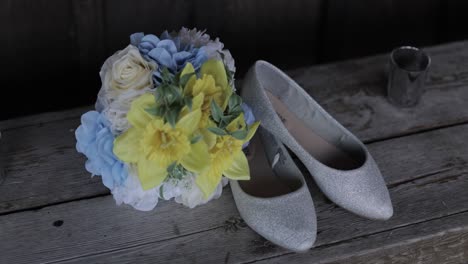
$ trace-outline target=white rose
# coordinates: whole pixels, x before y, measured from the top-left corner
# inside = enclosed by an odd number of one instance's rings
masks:
[[[150,92],[153,87],[153,81],[152,74],[156,69],[157,65],[153,62],[146,61],[141,55],[139,51],[136,47],[129,45],[123,50],[116,53],[107,59],[101,69],[100,73],[102,84],[101,90],[99,91],[98,98],[96,105],[96,109],[104,113],[111,123],[111,129],[114,134],[118,134],[128,129],[129,125],[126,119],[126,114],[130,107],[132,101],[137,97],[145,93]]]

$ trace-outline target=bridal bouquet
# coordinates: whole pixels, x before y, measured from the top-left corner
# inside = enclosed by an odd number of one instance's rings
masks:
[[[131,44],[106,60],[100,72],[102,84],[96,104],[96,111],[90,111],[82,115],[81,124],[76,131],[77,151],[84,154],[88,159],[84,167],[93,175],[100,175],[105,186],[109,188],[118,205],[125,203],[139,210],[152,210],[157,204],[159,199],[169,200],[173,198],[177,202],[192,208],[220,196],[227,179],[246,180],[250,178],[247,160],[242,150],[254,134],[258,126],[250,109],[235,92],[233,76],[235,72],[234,60],[228,50],[223,49],[224,44],[201,31],[182,28],[179,32],[169,33],[165,32],[159,36],[140,33],[130,35]]]

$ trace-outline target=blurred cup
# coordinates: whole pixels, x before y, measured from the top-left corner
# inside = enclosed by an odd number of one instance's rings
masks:
[[[387,89],[387,93],[389,101],[397,106],[406,107],[415,106],[419,101],[424,91],[424,85],[428,69],[431,63],[430,57],[423,51],[417,48],[408,46],[404,46],[395,49],[391,52],[390,59],[390,68]]]

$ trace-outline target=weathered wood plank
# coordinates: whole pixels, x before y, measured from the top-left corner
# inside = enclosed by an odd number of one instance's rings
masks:
[[[41,124],[69,119],[79,119],[82,114],[94,108],[93,106],[85,106],[83,107],[70,109],[70,110],[50,112],[34,115],[27,116],[19,118],[0,121],[0,131],[2,131],[29,126],[33,126]]]
[[[107,193],[106,188],[102,185],[100,177],[91,178],[89,173],[84,170],[84,157],[76,151],[74,131],[79,124],[79,119],[73,118],[54,122],[23,127],[16,129],[3,131],[0,147],[2,163],[5,167],[5,178],[0,184],[0,213],[2,213],[34,207]]]
[[[450,215],[468,211],[468,198],[465,194],[468,187],[468,172],[463,174],[449,175],[438,175],[413,183],[405,183],[390,190],[392,198],[395,204],[396,213],[392,219],[386,222],[372,221],[355,216],[337,207],[315,199],[318,216],[318,239],[316,243],[318,247],[337,244],[341,242],[382,232],[409,225],[436,219]],[[109,255],[106,250],[101,254],[92,254],[63,262],[67,263],[78,263],[83,262],[102,263],[109,262],[110,255],[113,263],[147,262],[168,263],[221,263],[228,258],[230,263],[248,263],[259,260],[268,259],[288,253],[285,249],[277,247],[265,240],[248,228],[240,228],[233,232],[226,231],[224,227],[215,227],[211,226],[210,230],[182,235],[176,238],[152,243],[145,243],[114,250]],[[335,256],[339,256],[341,252],[335,252]],[[207,214],[208,218],[217,216]]]
[[[155,211],[144,213],[134,211],[128,208],[113,206],[113,200],[109,196],[46,207],[36,211],[29,211],[7,215],[0,217],[0,231],[4,240],[12,242],[0,244],[0,252],[9,252],[0,256],[0,262],[8,262],[15,259],[17,263],[26,263],[32,260],[44,262],[87,262],[98,263],[157,262],[185,263],[189,262],[218,263],[228,259],[229,263],[234,262],[245,262],[285,255],[287,251],[269,244],[248,228],[239,225],[225,224],[226,220],[238,216],[231,194],[227,187],[221,198],[194,210],[189,210],[173,203],[162,203]],[[324,200],[319,194],[313,193],[315,199],[319,228],[317,246],[335,244],[358,237],[369,235],[458,213],[468,211],[468,196],[464,195],[468,186],[468,168],[460,165],[468,163],[468,149],[462,144],[468,140],[468,124],[370,144],[372,153],[383,153],[375,157],[396,158],[399,162],[390,162],[387,172],[395,172],[390,190],[395,208],[395,215],[391,220],[384,222],[367,220],[353,215]],[[57,228],[52,224],[59,219],[64,224]],[[424,162],[435,164],[432,166],[418,166]],[[399,147],[408,145],[407,149]]]
[[[371,141],[405,134],[468,121],[468,108],[465,104],[468,100],[468,50],[468,42],[459,42],[426,49],[433,59],[426,83],[427,90],[418,106],[411,108],[399,108],[392,105],[386,100],[386,67],[388,58],[386,55],[320,66],[304,68],[289,72],[295,80],[302,85],[307,92],[313,96],[339,121],[359,136],[363,141]]]
[[[290,264],[307,263],[322,263],[337,264],[341,263],[354,264],[364,263],[381,264],[387,263],[396,264],[421,263],[454,264],[463,264],[468,262],[468,255],[466,251],[468,248],[468,212],[458,214],[428,221],[420,224],[410,225],[379,233],[338,243],[333,245],[325,245],[309,251],[305,254],[300,254],[288,253],[278,258],[274,258],[256,262],[254,263],[286,263]]]

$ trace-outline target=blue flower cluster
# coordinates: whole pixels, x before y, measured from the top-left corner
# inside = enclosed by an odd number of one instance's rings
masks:
[[[190,44],[182,44],[178,36],[172,37],[167,31],[162,34],[160,38],[152,34],[144,35],[144,33],[135,33],[130,36],[131,44],[139,49],[141,54],[148,60],[154,61],[159,65],[158,70],[154,72],[154,79],[157,85],[162,81],[161,74],[163,68],[167,68],[172,74],[174,74],[182,70],[189,61],[197,71],[201,66],[208,58],[208,57],[203,47],[198,48]]]
[[[112,190],[116,186],[121,186],[128,176],[128,169],[124,163],[117,159],[113,152],[113,145],[114,137],[109,128],[109,122],[101,113],[94,111],[90,111],[82,115],[81,120],[81,124],[75,132],[75,134],[77,141],[76,147],[77,151],[84,154],[88,159],[85,165],[86,169],[94,175],[101,175],[103,183],[106,187]]]

